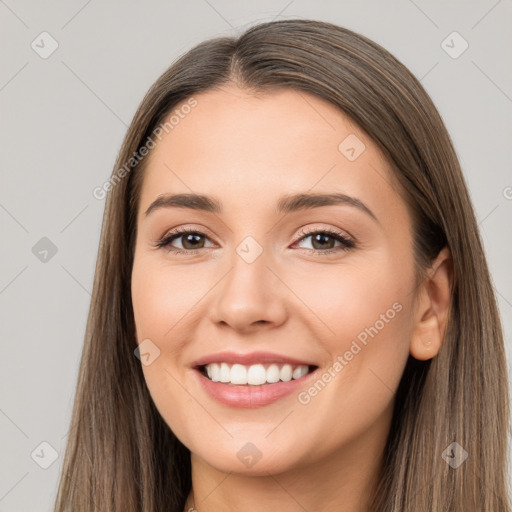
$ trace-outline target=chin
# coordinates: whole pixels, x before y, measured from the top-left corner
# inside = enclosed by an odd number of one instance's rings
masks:
[[[253,442],[248,440],[251,436],[246,436],[243,441],[230,438],[226,443],[215,443],[215,448],[210,444],[206,446],[200,446],[192,447],[191,452],[205,463],[221,472],[255,476],[268,476],[268,474],[279,474],[296,468],[301,465],[301,455],[293,450],[297,443],[291,442],[287,445],[264,439]]]

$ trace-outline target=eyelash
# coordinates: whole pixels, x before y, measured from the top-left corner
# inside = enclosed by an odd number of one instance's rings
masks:
[[[299,237],[293,244],[297,243],[309,236],[320,234],[326,234],[342,244],[342,246],[337,248],[324,250],[312,249],[305,249],[309,252],[312,252],[318,254],[329,254],[348,251],[355,248],[356,244],[351,240],[343,236],[338,232],[328,229],[323,229],[319,230],[307,231],[302,230]],[[204,233],[190,228],[179,228],[165,236],[155,244],[155,248],[167,248],[169,252],[176,254],[182,254],[193,255],[202,249],[184,249],[176,248],[170,245],[175,240],[186,234],[193,234],[207,237]]]

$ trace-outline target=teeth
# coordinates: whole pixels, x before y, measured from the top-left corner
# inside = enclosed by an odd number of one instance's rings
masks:
[[[211,365],[208,365],[207,370],[208,377],[213,381],[215,382],[219,381],[219,368],[218,364],[215,363]]]
[[[206,370],[208,377],[214,382],[230,383],[237,385],[261,385],[267,383],[276,383],[280,381],[287,382],[303,377],[308,373],[309,369],[307,365],[300,365],[293,367],[289,364],[280,365],[276,364],[271,364],[266,367],[262,364],[256,364],[247,366],[239,364],[230,365],[224,362],[222,363],[213,363],[206,365]]]
[[[285,382],[292,380],[292,376],[293,374],[291,365],[288,364],[284,364],[280,371],[280,379]]]
[[[247,373],[247,383],[251,385],[260,385],[266,383],[266,371],[263,365],[259,364],[249,366]]]
[[[219,380],[223,383],[227,383],[230,382],[230,370],[229,366],[225,363],[221,363],[220,370]]]
[[[292,378],[294,379],[298,379],[304,376],[308,373],[308,367],[303,365],[295,368],[292,373]]]
[[[231,369],[230,382],[233,384],[237,384],[242,385],[248,383],[247,378],[247,372],[246,368],[242,365],[238,364],[234,364]]]
[[[275,383],[279,382],[280,378],[280,372],[279,368],[277,364],[272,364],[267,368],[266,373],[266,381],[269,383]]]

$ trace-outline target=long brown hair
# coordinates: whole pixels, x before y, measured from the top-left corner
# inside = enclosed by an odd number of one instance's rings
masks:
[[[111,177],[102,190],[108,189],[90,308],[70,430],[55,512],[108,511],[181,512],[191,487],[190,452],[174,435],[154,406],[134,351],[136,344],[130,285],[136,230],[136,216],[145,160],[135,157],[174,108],[196,95],[229,82],[254,91],[270,91],[284,87],[309,93],[329,101],[359,125],[380,148],[392,166],[413,219],[415,256],[418,284],[439,251],[447,245],[453,260],[452,306],[440,354],[424,363],[409,357],[396,397],[394,416],[385,451],[382,472],[372,506],[374,512],[480,511],[511,512],[505,477],[509,422],[508,387],[502,328],[472,204],[451,139],[431,99],[410,71],[382,47],[361,35],[329,23],[310,20],[285,20],[258,24],[237,37],[221,37],[202,42],[178,59],[152,86],[141,103],[126,134]],[[468,453],[468,459],[455,469],[442,458],[446,448],[455,441]]]

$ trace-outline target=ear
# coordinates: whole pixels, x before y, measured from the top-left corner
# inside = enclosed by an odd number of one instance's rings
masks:
[[[417,302],[414,317],[413,330],[410,345],[410,353],[416,360],[427,360],[437,355],[441,347],[450,310],[453,270],[451,254],[448,248],[444,246],[428,271],[427,276],[417,291]]]

